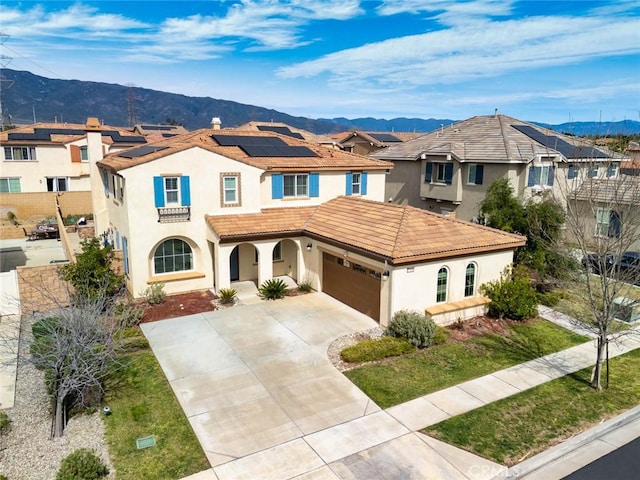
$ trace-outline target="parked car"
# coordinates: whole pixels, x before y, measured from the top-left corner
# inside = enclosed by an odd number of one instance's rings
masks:
[[[629,251],[624,253],[620,256],[619,265],[620,277],[625,281],[636,285],[640,285],[640,252]]]
[[[606,269],[609,275],[614,274],[617,263],[617,257],[613,254],[603,254],[591,253],[582,258],[581,262],[587,273],[594,273],[600,275]]]

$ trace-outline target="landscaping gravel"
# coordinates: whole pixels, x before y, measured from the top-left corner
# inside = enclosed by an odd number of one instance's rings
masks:
[[[70,419],[62,437],[54,439],[50,438],[51,428],[51,416],[49,412],[49,400],[44,389],[44,374],[26,361],[28,354],[27,342],[21,342],[20,354],[22,361],[18,364],[15,403],[13,408],[5,410],[12,422],[11,431],[6,435],[0,436],[0,472],[10,480],[54,480],[60,464],[67,455],[80,448],[93,449],[109,467],[111,472],[107,479],[116,479],[109,459],[107,446],[104,439],[104,426],[99,413],[80,415]]]

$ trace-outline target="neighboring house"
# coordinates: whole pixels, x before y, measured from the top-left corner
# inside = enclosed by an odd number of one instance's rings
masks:
[[[47,123],[36,124],[0,132],[0,144],[2,152],[2,162],[0,172],[0,193],[15,193],[61,191],[91,191],[90,179],[89,154],[86,131],[87,125]],[[95,160],[99,160],[105,154],[147,143],[144,137],[121,128],[101,125],[96,119],[90,120],[101,135],[100,145],[94,152]]]
[[[593,178],[616,178],[621,157],[586,143],[580,139],[564,135],[503,115],[477,116],[371,154],[372,158],[393,161],[394,167],[387,179],[385,197],[389,202],[411,205],[444,214],[451,212],[466,220],[479,221],[479,205],[486,195],[487,188],[498,178],[508,178],[517,196],[527,198],[551,190],[561,198],[564,190],[576,188],[574,184],[584,175]],[[582,175],[579,170],[589,170]]]
[[[640,143],[633,141],[628,144],[627,150],[627,155],[629,159],[621,163],[620,172],[622,175],[635,176],[640,176]]]
[[[383,148],[401,143],[413,138],[420,136],[420,134],[414,133],[367,132],[358,130],[354,130],[340,136],[336,135],[333,137],[338,139],[338,144],[342,150],[362,155],[369,155]]]
[[[406,308],[422,310],[428,307],[439,307],[430,314],[443,323],[482,312],[486,300],[478,292],[479,284],[498,278],[501,271],[511,263],[514,249],[524,244],[524,238],[412,208],[382,203],[386,172],[393,164],[319,146],[275,132],[205,129],[108,156],[97,164],[104,182],[103,189],[93,191],[99,213],[95,230],[122,250],[127,287],[137,297],[151,284],[164,283],[167,293],[228,288],[236,281],[252,281],[259,285],[270,277],[286,275],[299,282],[308,280],[316,290],[324,291],[386,325],[394,311]]]
[[[597,250],[599,245],[611,248],[619,243],[621,249],[640,251],[640,178],[628,176],[613,180],[586,180],[571,195],[571,202],[576,213],[574,217],[580,221],[580,230],[584,232],[586,244]],[[567,228],[567,238],[571,241],[578,241],[575,237],[576,232],[572,228]]]
[[[148,141],[153,141],[171,137],[177,135],[183,134],[189,131],[181,125],[160,125],[140,124],[136,124],[132,130],[134,133],[145,136]]]
[[[263,122],[251,121],[236,128],[237,130],[248,131],[253,131],[272,132],[288,136],[330,148],[335,149],[340,149],[336,141],[332,137],[324,135],[318,135],[305,130],[296,128],[281,122]]]

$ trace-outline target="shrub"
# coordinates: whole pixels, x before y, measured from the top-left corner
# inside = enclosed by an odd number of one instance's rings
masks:
[[[405,339],[387,336],[376,339],[371,339],[362,341],[354,345],[347,347],[341,351],[341,358],[347,362],[359,362],[372,361],[394,356],[398,356],[412,351],[416,348]]]
[[[416,311],[401,310],[395,313],[384,334],[394,337],[407,339],[413,345],[419,348],[423,348],[427,347],[433,343],[433,339],[436,334],[436,327],[435,323],[424,315]]]
[[[506,317],[515,320],[523,320],[537,316],[537,311],[538,297],[534,289],[531,284],[531,281],[526,270],[521,267],[512,268],[508,268],[502,273],[500,279],[480,286],[480,289],[482,293],[491,299],[488,309],[488,315],[502,319]]]
[[[144,314],[144,308],[140,305],[130,302],[124,302],[115,306],[114,311],[114,317],[119,325],[125,328],[137,325],[139,324]]]
[[[17,221],[17,217],[16,215],[13,211],[9,211],[8,213],[7,211],[7,217],[8,221],[17,226],[20,223]]]
[[[0,411],[0,436],[2,435],[6,435],[11,429],[11,420],[5,411]]]
[[[557,305],[563,297],[562,292],[558,291],[552,291],[548,292],[538,292],[538,302],[549,307],[553,307]]]
[[[284,298],[288,289],[287,284],[283,280],[279,279],[269,279],[262,283],[259,289],[261,295],[268,300],[272,300]]]
[[[95,480],[107,476],[109,472],[108,468],[93,450],[83,448],[75,451],[63,459],[63,460],[56,476],[56,480]]]
[[[153,305],[160,304],[164,302],[166,295],[164,288],[165,284],[161,282],[155,283],[146,288],[142,294],[142,295],[147,303]]]
[[[439,345],[444,343],[448,340],[450,333],[447,329],[440,326],[436,326],[436,330],[435,334],[432,339],[432,345]]]
[[[236,290],[232,288],[223,288],[219,290],[219,298],[222,304],[229,304],[234,303],[237,294],[237,290]]]
[[[312,286],[311,281],[307,280],[301,281],[303,282],[298,283],[298,290],[302,292],[307,293],[311,292],[313,290]]]

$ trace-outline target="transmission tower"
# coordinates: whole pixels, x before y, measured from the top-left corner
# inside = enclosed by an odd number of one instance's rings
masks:
[[[6,56],[0,51],[0,131],[4,131],[12,125],[11,117],[5,110],[3,103],[3,95],[4,91],[10,88],[14,84],[14,80],[9,80],[4,77],[2,70],[8,66],[13,59],[14,58]],[[0,47],[2,47],[9,37],[9,35],[0,32]]]
[[[128,111],[129,127],[133,127],[137,124],[136,109],[136,101],[135,90],[136,86],[132,83],[126,84],[127,88],[127,103]]]

